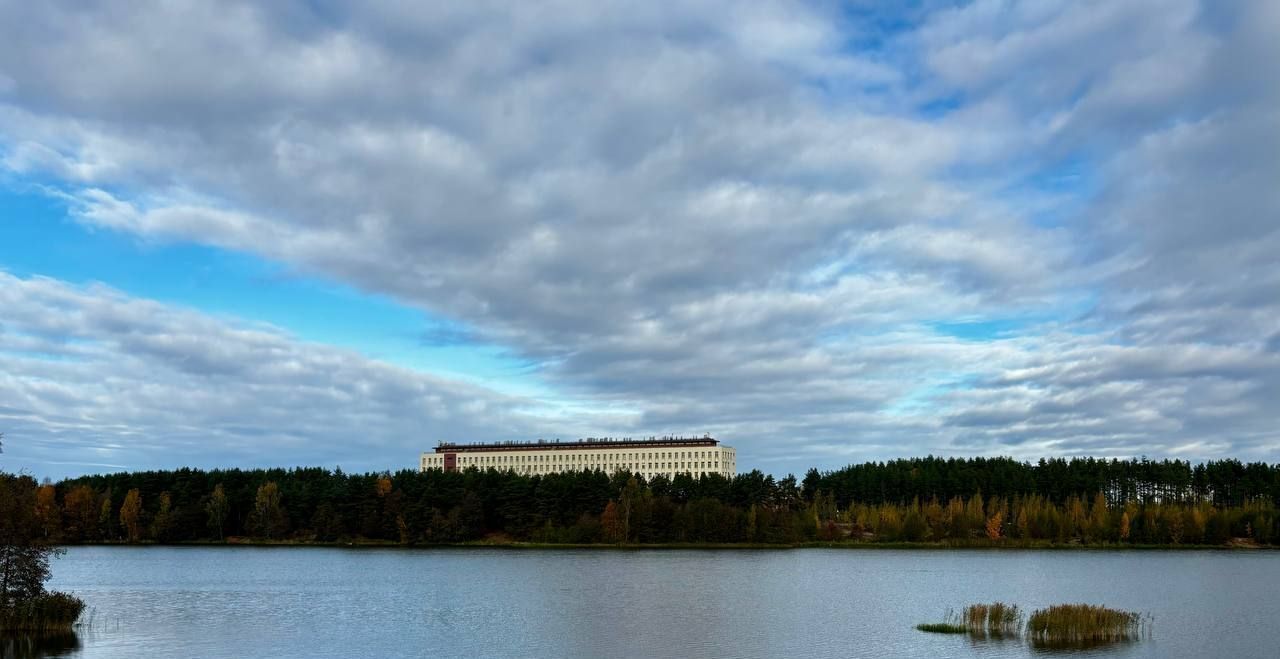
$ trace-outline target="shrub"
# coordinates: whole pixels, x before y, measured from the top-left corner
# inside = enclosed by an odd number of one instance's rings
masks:
[[[84,601],[70,594],[58,592],[48,592],[10,605],[0,611],[0,630],[27,632],[50,632],[70,630],[77,621],[85,608]]]

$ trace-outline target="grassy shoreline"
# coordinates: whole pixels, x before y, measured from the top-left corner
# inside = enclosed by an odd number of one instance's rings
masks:
[[[145,542],[141,543],[109,542],[79,543],[67,546],[174,547],[308,547],[376,549],[380,548],[415,549],[463,548],[533,550],[556,549],[629,550],[684,550],[695,549],[718,550],[763,550],[828,549],[868,550],[881,549],[918,550],[993,550],[1132,551],[1203,551],[1207,550],[1235,552],[1272,551],[1280,548],[1271,546],[1164,544],[1077,544],[1036,541],[1020,542],[975,540],[960,542],[879,542],[869,541],[857,542],[743,543],[551,543],[526,541],[490,540],[432,544],[420,543],[406,545],[390,541],[362,539],[341,541],[283,540],[233,538],[225,541],[189,541],[170,543]]]

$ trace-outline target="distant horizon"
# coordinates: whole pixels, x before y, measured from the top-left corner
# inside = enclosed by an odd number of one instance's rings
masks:
[[[1024,459],[1006,455],[901,455],[882,459],[858,461],[822,469],[815,465],[799,470],[779,473],[768,471],[751,466],[739,467],[737,471],[738,475],[756,472],[775,479],[782,479],[791,476],[801,478],[812,468],[824,474],[862,465],[900,461],[935,459],[947,460],[1006,459],[1033,466],[1042,460],[1064,460],[1139,461],[1146,459],[1152,462],[1178,462],[1187,464],[1193,468],[1213,462],[1236,461],[1242,464],[1264,464],[1269,466],[1280,465],[1280,461],[1244,460],[1229,456],[1204,460],[1190,460],[1175,458],[1152,458],[1148,456],[1126,456],[1102,457],[1085,455],[1067,456],[1046,456]],[[322,469],[332,472],[341,471],[348,474],[396,473],[402,471],[418,471],[418,464],[416,460],[406,465],[394,467],[348,468],[338,464],[331,465],[298,463],[284,464],[195,466],[197,465],[163,466],[132,469],[128,468],[65,474],[57,477],[45,474],[25,473],[40,482],[49,481],[55,483],[70,481],[86,477],[152,472],[169,472],[187,469],[206,472],[215,471],[295,470]],[[0,462],[0,472],[23,473],[12,469]]]

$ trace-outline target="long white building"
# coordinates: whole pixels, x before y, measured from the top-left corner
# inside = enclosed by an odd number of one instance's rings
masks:
[[[431,452],[424,452],[421,457],[420,470],[437,469],[447,471],[464,470],[468,468],[506,470],[527,475],[596,470],[611,474],[618,471],[627,471],[650,478],[660,475],[690,474],[695,477],[717,473],[731,479],[736,473],[736,454],[733,448],[719,444],[718,440],[706,436],[694,438],[672,437],[637,439],[607,439],[591,438],[569,441],[508,442],[467,444],[441,443]]]

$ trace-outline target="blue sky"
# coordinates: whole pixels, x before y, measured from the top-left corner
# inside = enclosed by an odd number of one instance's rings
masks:
[[[710,432],[739,449],[740,465],[780,474],[921,454],[1280,459],[1274,400],[1280,400],[1280,81],[1267,63],[1279,57],[1280,13],[1273,2],[1044,1],[880,4],[774,2],[637,9],[634,5],[409,7],[394,3],[161,4],[112,7],[58,2],[0,6],[0,329],[0,467],[56,477],[114,469],[318,464],[377,470],[413,466],[417,452],[442,441]]]
[[[5,271],[18,277],[47,277],[74,284],[104,283],[129,295],[200,310],[218,316],[256,321],[284,329],[299,339],[349,348],[376,358],[444,374],[512,392],[539,392],[537,380],[526,377],[530,366],[499,347],[467,340],[467,330],[448,319],[402,305],[377,293],[363,292],[338,282],[291,272],[286,265],[258,258],[252,254],[183,242],[153,241],[77,223],[57,196],[36,185],[6,192],[0,199],[12,214],[0,252]]]

